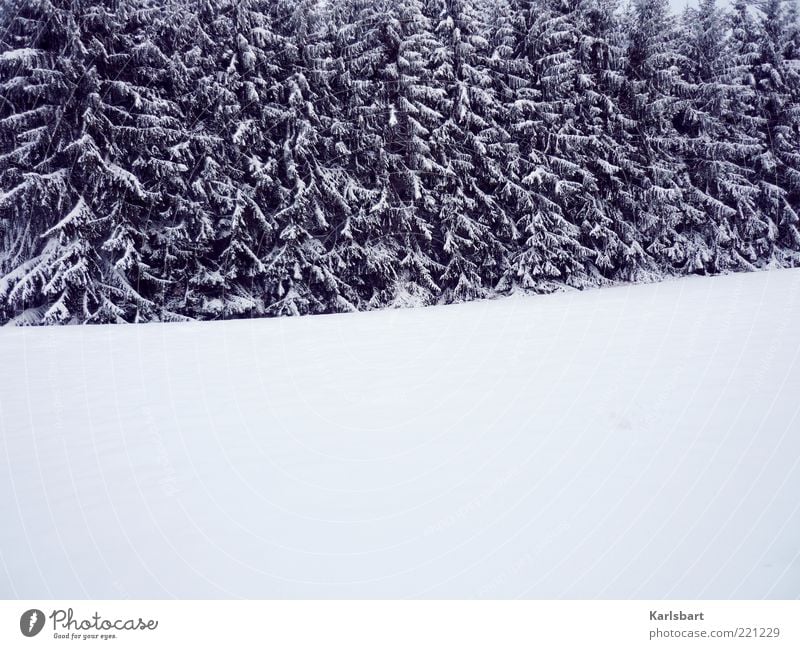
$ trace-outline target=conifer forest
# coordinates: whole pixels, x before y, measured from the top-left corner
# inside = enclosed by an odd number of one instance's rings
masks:
[[[664,278],[800,265],[800,21],[795,0],[706,0],[675,14],[663,0],[255,0],[0,0],[0,324],[154,322],[313,314],[459,302],[518,291],[544,292]]]

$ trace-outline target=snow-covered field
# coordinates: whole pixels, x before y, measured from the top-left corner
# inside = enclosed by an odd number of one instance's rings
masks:
[[[43,598],[269,597],[792,598],[800,595],[800,271],[776,271],[430,308],[307,318],[188,324],[0,330],[0,597]]]

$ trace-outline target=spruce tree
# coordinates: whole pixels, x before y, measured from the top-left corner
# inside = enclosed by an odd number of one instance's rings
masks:
[[[633,221],[638,230],[642,246],[655,262],[655,268],[668,272],[701,272],[708,261],[708,251],[697,227],[705,218],[703,212],[693,207],[687,199],[688,178],[684,160],[687,148],[686,135],[677,129],[678,119],[687,99],[686,85],[680,75],[677,22],[669,13],[666,0],[637,0],[634,5],[627,55],[625,88],[622,95],[623,107],[628,123],[627,134],[634,163],[632,169]]]
[[[767,0],[763,6],[763,18],[759,32],[758,53],[751,70],[756,86],[756,109],[763,117],[764,149],[757,159],[757,171],[762,192],[759,207],[771,222],[770,241],[778,247],[772,254],[781,257],[787,255],[791,259],[797,259],[796,251],[800,250],[800,233],[798,229],[798,198],[800,194],[800,113],[797,102],[800,77],[795,60],[787,60],[786,54],[793,52],[790,0]]]
[[[5,223],[26,224],[21,233],[7,227],[8,246],[0,292],[8,317],[19,315],[24,322],[111,322],[158,318],[158,306],[145,296],[151,278],[145,252],[143,225],[155,198],[142,181],[136,163],[148,157],[141,139],[150,123],[158,122],[163,107],[140,96],[131,81],[131,50],[135,46],[136,24],[126,6],[112,12],[103,3],[56,0],[41,2],[17,0],[8,29],[11,47],[1,55],[0,68],[5,98],[2,121],[2,199],[0,205]]]
[[[548,103],[537,68],[542,40],[548,38],[546,31],[551,25],[541,18],[538,5],[528,0],[512,0],[509,4],[509,17],[498,32],[499,41],[496,56],[501,59],[496,81],[499,85],[498,94],[504,105],[504,118],[517,148],[513,152],[515,160],[511,187],[514,195],[514,216],[518,239],[508,267],[500,284],[501,289],[519,288],[550,291],[560,284],[578,284],[582,281],[583,255],[579,241],[579,229],[568,220],[562,198],[565,192],[575,192],[575,184],[550,159],[547,140],[550,129],[559,122]]]
[[[467,0],[438,0],[429,4],[437,45],[433,57],[433,80],[445,90],[444,117],[431,135],[433,151],[442,173],[434,178],[438,212],[433,216],[438,232],[439,253],[444,267],[440,282],[444,301],[458,301],[486,295],[499,281],[507,264],[508,249],[514,233],[513,218],[500,194],[506,172],[505,157],[510,139],[502,124],[488,61],[491,52],[481,8]]]

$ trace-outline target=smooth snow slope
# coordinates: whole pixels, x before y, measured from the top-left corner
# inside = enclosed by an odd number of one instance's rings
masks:
[[[0,597],[44,598],[276,597],[792,598],[800,596],[800,271],[776,271],[432,308],[331,316],[218,323],[0,330],[0,428]]]

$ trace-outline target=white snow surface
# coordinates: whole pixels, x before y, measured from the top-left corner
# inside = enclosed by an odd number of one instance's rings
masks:
[[[800,596],[800,270],[787,270],[495,300],[453,306],[342,315],[210,323],[0,330],[0,559],[0,597],[11,598],[331,598],[795,598]]]

